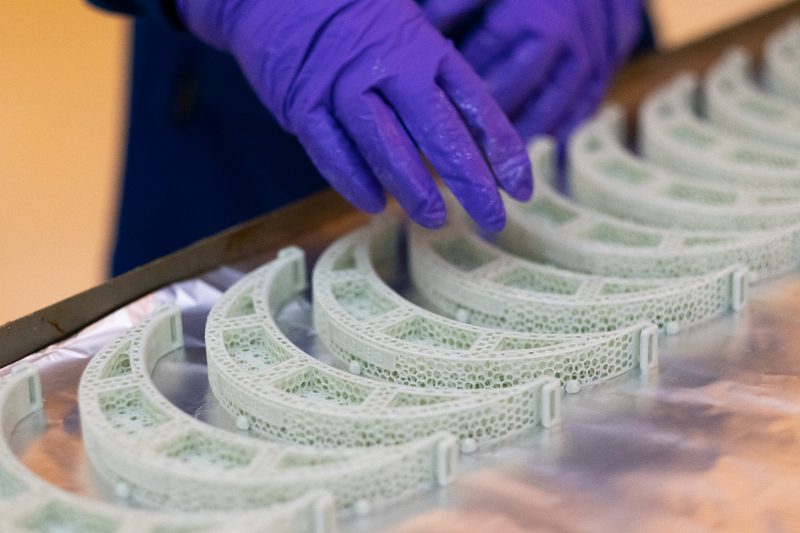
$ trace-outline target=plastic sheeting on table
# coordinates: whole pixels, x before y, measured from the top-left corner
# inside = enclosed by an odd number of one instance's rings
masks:
[[[800,277],[791,277],[756,287],[744,312],[661,340],[660,368],[645,378],[634,373],[565,397],[563,426],[550,430],[535,429],[527,436],[492,452],[464,457],[464,473],[453,485],[404,502],[391,509],[340,524],[342,531],[368,532],[383,528],[406,532],[638,531],[800,531]],[[232,420],[217,403],[207,384],[203,335],[205,316],[220,294],[243,274],[227,266],[204,276],[165,287],[117,311],[69,339],[26,358],[41,368],[46,410],[20,423],[11,442],[27,466],[50,482],[82,494],[113,500],[112,492],[93,472],[82,447],[76,396],[80,374],[87,361],[100,347],[163,303],[172,302],[182,308],[186,348],[162,359],[153,376],[164,395],[185,411],[212,424],[236,431]],[[280,313],[280,326],[301,347],[333,365],[312,332],[308,300],[296,300]]]

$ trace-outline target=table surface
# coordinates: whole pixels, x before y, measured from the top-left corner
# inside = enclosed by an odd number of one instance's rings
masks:
[[[553,429],[533,428],[523,436],[490,451],[462,457],[462,473],[452,485],[425,493],[365,517],[341,521],[340,531],[367,532],[389,529],[403,533],[563,531],[800,531],[800,455],[800,274],[753,288],[744,311],[660,340],[659,369],[645,375],[634,372],[590,387],[563,398],[563,424]],[[93,470],[82,445],[76,387],[83,368],[101,346],[166,302],[176,304],[182,309],[185,349],[170,353],[155,366],[154,381],[161,392],[185,412],[206,422],[235,432],[235,421],[223,410],[208,386],[203,339],[205,316],[222,291],[242,276],[242,270],[224,267],[199,277],[171,284],[115,312],[70,339],[25,358],[41,370],[45,410],[21,421],[11,437],[12,448],[32,471],[53,484],[82,495],[114,501],[113,491]],[[313,333],[309,301],[303,296],[280,313],[278,325],[301,349],[333,365],[333,360]]]

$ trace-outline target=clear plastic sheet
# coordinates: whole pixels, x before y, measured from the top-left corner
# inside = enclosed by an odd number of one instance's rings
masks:
[[[387,529],[405,532],[633,531],[783,531],[800,530],[800,296],[800,275],[756,287],[744,312],[661,340],[660,368],[648,377],[624,376],[564,398],[564,425],[554,430],[535,429],[530,435],[492,452],[464,457],[464,473],[453,485],[408,501],[389,510],[342,523],[341,530],[363,532]],[[11,442],[25,464],[48,481],[78,493],[113,500],[112,492],[93,473],[82,448],[76,394],[81,370],[97,349],[162,303],[175,302],[183,311],[186,348],[163,359],[154,372],[159,389],[179,407],[202,420],[235,431],[233,423],[211,395],[206,379],[203,334],[205,314],[222,291],[242,275],[239,269],[224,267],[206,275],[163,288],[115,312],[70,339],[27,357],[41,368],[46,410],[20,423]],[[307,299],[291,303],[280,315],[281,326],[298,345],[331,364],[310,326],[310,307]]]

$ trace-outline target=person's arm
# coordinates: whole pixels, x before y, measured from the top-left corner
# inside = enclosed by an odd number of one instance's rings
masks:
[[[524,143],[471,67],[440,32],[428,22],[420,8],[411,0],[173,0],[178,18],[188,30],[203,42],[233,55],[263,104],[286,130],[296,135],[322,176],[352,204],[368,212],[378,212],[385,207],[385,192],[391,193],[416,222],[428,227],[439,227],[446,221],[445,204],[427,167],[428,163],[478,224],[488,230],[500,230],[506,222],[500,188],[521,201],[532,196],[532,172]],[[105,1],[99,3],[124,11],[166,19],[170,16],[163,3],[152,0]]]
[[[162,24],[162,25],[176,29],[182,29],[183,26],[177,13],[174,0],[86,0],[90,3],[100,8],[107,10],[134,16],[145,16]]]

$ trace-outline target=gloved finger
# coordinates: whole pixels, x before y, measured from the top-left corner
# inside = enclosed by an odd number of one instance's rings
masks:
[[[309,115],[297,132],[298,137],[310,158],[322,175],[345,199],[358,208],[369,213],[376,213],[384,210],[386,201],[382,187],[346,133],[332,116],[322,109]]]
[[[429,21],[441,31],[446,31],[452,27],[466,16],[487,4],[490,0],[422,0],[420,4]]]
[[[457,109],[484,155],[499,185],[514,198],[521,201],[529,199],[533,191],[533,181],[531,167],[525,144],[500,108],[487,92],[480,79],[475,73],[461,58],[449,56],[441,64],[437,82]]]
[[[642,9],[641,0],[611,0],[611,7],[608,11],[611,18],[611,31],[609,32],[611,49],[610,53],[614,61],[615,66],[624,60],[633,48],[640,36],[642,28]]]
[[[565,37],[571,44],[571,50],[574,57],[583,59],[586,67],[587,77],[583,87],[576,93],[577,97],[569,106],[569,111],[558,123],[555,127],[554,135],[561,133],[567,135],[584,118],[593,111],[600,93],[604,91],[607,70],[608,52],[605,39],[607,21],[601,7],[606,3],[595,0],[558,0],[563,12],[575,20],[580,31],[580,35],[572,35]],[[576,88],[579,83],[576,79]]]
[[[556,140],[564,144],[575,128],[584,120],[589,116],[594,113],[605,95],[609,79],[608,71],[599,72],[594,71],[581,96],[565,119],[557,126],[553,134],[556,138]]]
[[[505,224],[505,212],[496,182],[484,158],[459,114],[440,87],[434,84],[411,87],[405,83],[387,83],[382,89],[388,102],[395,110],[416,144],[471,217],[483,228],[490,231],[499,231]]]
[[[582,58],[573,57],[561,59],[553,80],[540,95],[527,106],[514,120],[515,125],[524,138],[529,138],[535,135],[554,131],[557,126],[566,119],[577,99],[585,94],[589,73],[588,66]]]
[[[579,21],[583,33],[587,40],[587,49],[595,72],[601,75],[612,68],[612,61],[608,47],[607,36],[610,30],[605,7],[606,3],[595,0],[574,0],[574,7],[576,14],[579,14]]]
[[[442,226],[446,219],[446,209],[445,204],[431,175],[425,167],[416,147],[399,121],[397,116],[376,93],[365,93],[358,101],[338,105],[338,117],[358,146],[362,155],[370,166],[374,174],[387,191],[391,193],[412,219],[424,227],[433,228]]]
[[[463,57],[482,78],[486,73],[488,68],[497,60],[507,57],[511,52],[511,36],[502,32],[495,32],[491,27],[481,26],[472,31],[461,45],[458,47]]]
[[[552,41],[529,38],[521,41],[513,49],[508,57],[488,67],[482,77],[497,102],[506,114],[513,116],[536,90],[547,80],[553,69],[560,47],[558,43]]]
[[[576,112],[555,129],[553,134],[560,149],[565,149],[572,134],[579,125],[588,117],[596,111],[606,92],[601,89],[599,85],[593,85],[590,89],[590,91],[586,98],[582,100]]]

